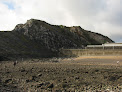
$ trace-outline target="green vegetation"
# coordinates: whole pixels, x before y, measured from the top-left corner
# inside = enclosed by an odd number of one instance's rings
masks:
[[[65,28],[65,26],[61,25],[60,24],[60,28]]]

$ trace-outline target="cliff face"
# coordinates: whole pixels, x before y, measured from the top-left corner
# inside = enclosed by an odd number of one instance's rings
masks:
[[[19,56],[24,57],[25,55],[30,57],[31,56],[47,56],[47,57],[51,56],[55,56],[55,55],[58,51],[58,49],[63,48],[85,48],[83,47],[89,44],[100,44],[108,42],[113,42],[112,40],[107,37],[100,34],[87,31],[78,26],[70,27],[63,26],[61,25],[59,26],[55,25],[51,25],[45,22],[40,20],[30,19],[24,24],[18,24],[12,32],[0,32],[0,57],[4,58],[1,56],[3,55],[7,57],[12,55],[16,57],[17,56]]]
[[[28,20],[25,24],[21,24],[17,25],[13,31],[27,36],[31,39],[34,39],[39,41],[43,43],[43,45],[47,47],[48,48],[53,50],[58,49],[63,47],[64,48],[81,48],[85,46],[85,45],[92,44],[102,44],[108,42],[113,42],[112,40],[107,37],[97,33],[92,33],[94,32],[87,31],[83,29],[79,26],[69,27],[67,27],[60,25],[61,26],[51,25],[43,21],[39,20],[31,19],[32,20]]]
[[[25,35],[14,32],[0,32],[0,61],[3,60],[15,59],[20,58],[27,58],[32,57],[30,58],[41,57],[48,57],[55,56],[55,53],[45,47],[41,44],[42,43],[35,40],[32,40],[26,36]]]

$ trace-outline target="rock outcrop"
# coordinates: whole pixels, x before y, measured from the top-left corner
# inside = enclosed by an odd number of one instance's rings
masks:
[[[33,19],[29,19],[25,24],[19,24],[10,32],[0,32],[0,58],[3,59],[2,55],[4,55],[4,59],[6,57],[21,57],[19,56],[23,57],[28,56],[26,57],[40,56],[44,56],[42,57],[48,56],[46,57],[52,56],[56,56],[60,48],[84,48],[86,45],[91,44],[102,44],[108,42],[113,42],[112,40],[107,37],[100,34],[84,30],[79,26],[68,27],[61,25],[52,25],[40,20]]]
[[[27,36],[31,39],[34,39],[39,41],[43,43],[45,46],[46,47],[50,49],[55,50],[61,48],[81,48],[85,46],[85,45],[92,44],[102,44],[108,42],[113,42],[112,40],[107,37],[97,33],[92,33],[94,32],[87,31],[83,29],[79,26],[67,27],[60,25],[61,26],[51,25],[45,22],[40,20],[31,19],[27,21],[27,23],[23,24],[21,24],[17,25],[13,31],[18,32]]]

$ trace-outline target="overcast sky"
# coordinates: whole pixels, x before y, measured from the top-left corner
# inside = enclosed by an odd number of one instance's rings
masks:
[[[43,20],[49,23],[58,25],[75,26],[80,26],[85,29],[91,31],[100,33],[109,37],[113,40],[117,42],[122,42],[122,0],[0,0],[0,29],[1,31],[6,30],[12,30],[16,25],[20,23],[24,23],[28,20],[32,18]]]

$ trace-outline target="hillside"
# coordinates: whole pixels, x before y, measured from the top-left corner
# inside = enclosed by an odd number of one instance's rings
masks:
[[[40,56],[45,57],[47,56],[48,57],[52,56],[53,52],[50,50],[49,50],[42,45],[41,42],[38,42],[34,40],[29,39],[28,37],[21,34],[15,33],[17,32],[0,32],[0,60],[13,59],[13,58],[15,59],[19,58],[38,57]]]
[[[30,19],[24,24],[18,24],[12,31],[8,32],[0,32],[0,60],[15,58],[20,58],[27,57],[25,58],[32,57],[50,57],[57,56],[58,50],[61,48],[84,48],[86,45],[91,44],[100,44],[108,42],[113,42],[112,40],[107,37],[100,34],[84,30],[79,26],[68,27],[60,25],[52,25],[40,20]]]

